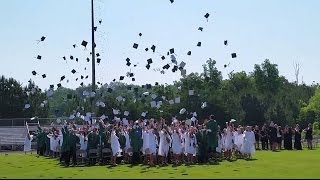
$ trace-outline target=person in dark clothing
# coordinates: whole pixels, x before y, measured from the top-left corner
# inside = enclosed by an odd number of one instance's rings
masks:
[[[256,143],[255,144],[255,149],[260,150],[260,145],[259,147],[260,142],[260,138],[261,134],[260,136],[261,133],[259,128],[258,125],[256,125],[253,131],[255,136]]]
[[[285,127],[283,137],[284,135],[284,149],[287,150],[292,150],[292,134],[293,136],[292,132],[292,129],[288,127],[290,126],[286,125]]]
[[[269,138],[271,146],[271,150],[274,151],[276,151],[277,139],[277,130],[274,123],[272,122],[271,121],[269,128]]]
[[[66,122],[65,124],[61,131],[62,131],[63,136],[63,140],[61,150],[61,154],[60,161],[61,163],[61,160],[64,160],[65,165],[68,166],[69,166],[70,158],[70,134],[67,128]]]
[[[302,130],[300,128],[298,124],[297,124],[295,129],[294,130],[294,136],[295,134],[294,140],[295,138],[294,144],[294,148],[297,150],[302,150],[301,137]]]
[[[68,155],[69,155],[68,157],[69,161],[71,156],[72,158],[72,162],[75,167],[76,163],[76,158],[77,144],[80,143],[80,140],[78,136],[77,137],[73,129],[72,128],[69,136],[70,142],[70,150]]]
[[[262,150],[267,150],[269,149],[268,138],[268,132],[265,125],[262,127],[262,129],[260,133],[261,142],[262,146]]]
[[[283,135],[282,131],[281,126],[276,126],[277,130],[277,144],[278,150],[279,150],[283,149],[281,148],[282,146],[282,133]]]
[[[312,149],[312,144],[313,136],[313,132],[311,123],[309,123],[308,126],[307,130],[306,128],[305,131],[306,133],[305,138],[307,141],[308,149]]]

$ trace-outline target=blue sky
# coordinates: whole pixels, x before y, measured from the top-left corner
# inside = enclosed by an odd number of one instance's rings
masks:
[[[97,25],[99,18],[103,20],[96,33],[97,52],[101,53],[102,63],[96,66],[97,81],[107,83],[130,71],[125,60],[128,56],[133,63],[139,63],[136,68],[130,67],[136,77],[134,84],[141,84],[158,82],[163,83],[171,83],[181,77],[179,73],[173,73],[169,71],[164,75],[150,69],[161,67],[170,61],[168,56],[163,62],[160,57],[165,54],[171,48],[175,48],[178,63],[182,61],[187,62],[186,69],[188,74],[192,72],[202,72],[202,66],[208,58],[216,59],[218,69],[222,71],[224,79],[232,69],[236,72],[243,71],[249,72],[253,71],[254,64],[261,64],[267,57],[273,63],[277,63],[281,75],[285,76],[290,81],[294,81],[294,73],[293,62],[301,63],[300,77],[308,84],[320,81],[318,70],[320,63],[318,59],[320,36],[319,12],[320,0],[270,0],[266,1],[254,0],[177,0],[172,4],[167,0],[95,0],[95,17]],[[81,82],[74,80],[81,75],[89,75],[88,79],[83,82],[88,85],[91,80],[91,62],[87,63],[85,59],[89,57],[91,37],[90,0],[11,0],[1,2],[0,9],[0,20],[1,26],[0,41],[1,57],[0,74],[18,79],[24,86],[31,77],[41,88],[48,88],[50,84],[58,84],[61,76],[65,74],[70,83],[62,82],[63,87],[77,88]],[[79,63],[69,60],[65,62],[61,57],[71,55],[79,58]],[[156,53],[145,52],[144,48],[156,45]],[[154,62],[149,70],[145,69],[146,62],[151,57]],[[79,45],[83,39],[89,42],[87,51]],[[46,72],[46,79],[31,74],[32,70],[36,70],[40,75]],[[37,44],[36,40],[44,36],[48,37],[45,41]],[[237,52],[238,58],[231,59],[230,53]],[[206,12],[210,13],[209,22],[203,17]],[[138,50],[132,48],[133,43],[139,43]],[[74,68],[79,72],[73,75],[70,71]],[[204,28],[203,33],[197,30],[200,25]],[[230,66],[224,70],[223,65],[230,62]],[[36,59],[37,54],[43,56],[41,61]],[[196,47],[198,41],[202,41],[202,47]],[[223,45],[224,40],[230,41],[228,46]],[[127,78],[122,82],[131,83],[131,79]],[[191,49],[192,56],[185,55]],[[77,44],[78,48],[73,48],[72,44]],[[142,37],[137,36],[141,31]]]

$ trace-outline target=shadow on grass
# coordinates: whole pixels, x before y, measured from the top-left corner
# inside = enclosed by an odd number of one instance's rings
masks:
[[[246,161],[255,161],[259,159],[254,158],[250,158],[252,159],[243,159]]]

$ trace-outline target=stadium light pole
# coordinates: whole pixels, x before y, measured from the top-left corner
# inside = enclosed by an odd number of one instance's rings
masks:
[[[92,23],[91,24],[92,28],[91,26],[92,34],[92,92],[95,92],[96,89],[95,84],[95,47],[94,30],[94,5],[93,1],[95,0],[91,0],[91,19]],[[94,97],[90,98],[92,99],[91,106],[91,111],[93,115],[95,109],[93,108],[95,107],[94,104]],[[92,123],[92,117],[91,119],[91,125]]]

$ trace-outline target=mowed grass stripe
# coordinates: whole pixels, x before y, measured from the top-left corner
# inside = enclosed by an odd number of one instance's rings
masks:
[[[142,178],[320,178],[320,149],[315,150],[291,151],[272,152],[268,151],[259,151],[253,156],[253,160],[247,161],[241,159],[233,162],[223,161],[213,165],[209,164],[173,167],[171,165],[166,167],[154,167],[150,168],[146,166],[139,165],[131,167],[128,165],[119,165],[116,167],[102,166],[80,167],[73,167],[65,168],[60,166],[57,160],[44,157],[36,157],[36,155],[26,155],[23,153],[10,153],[6,156],[4,152],[0,154],[0,178],[48,178],[52,179],[61,178],[131,178],[135,179]]]

